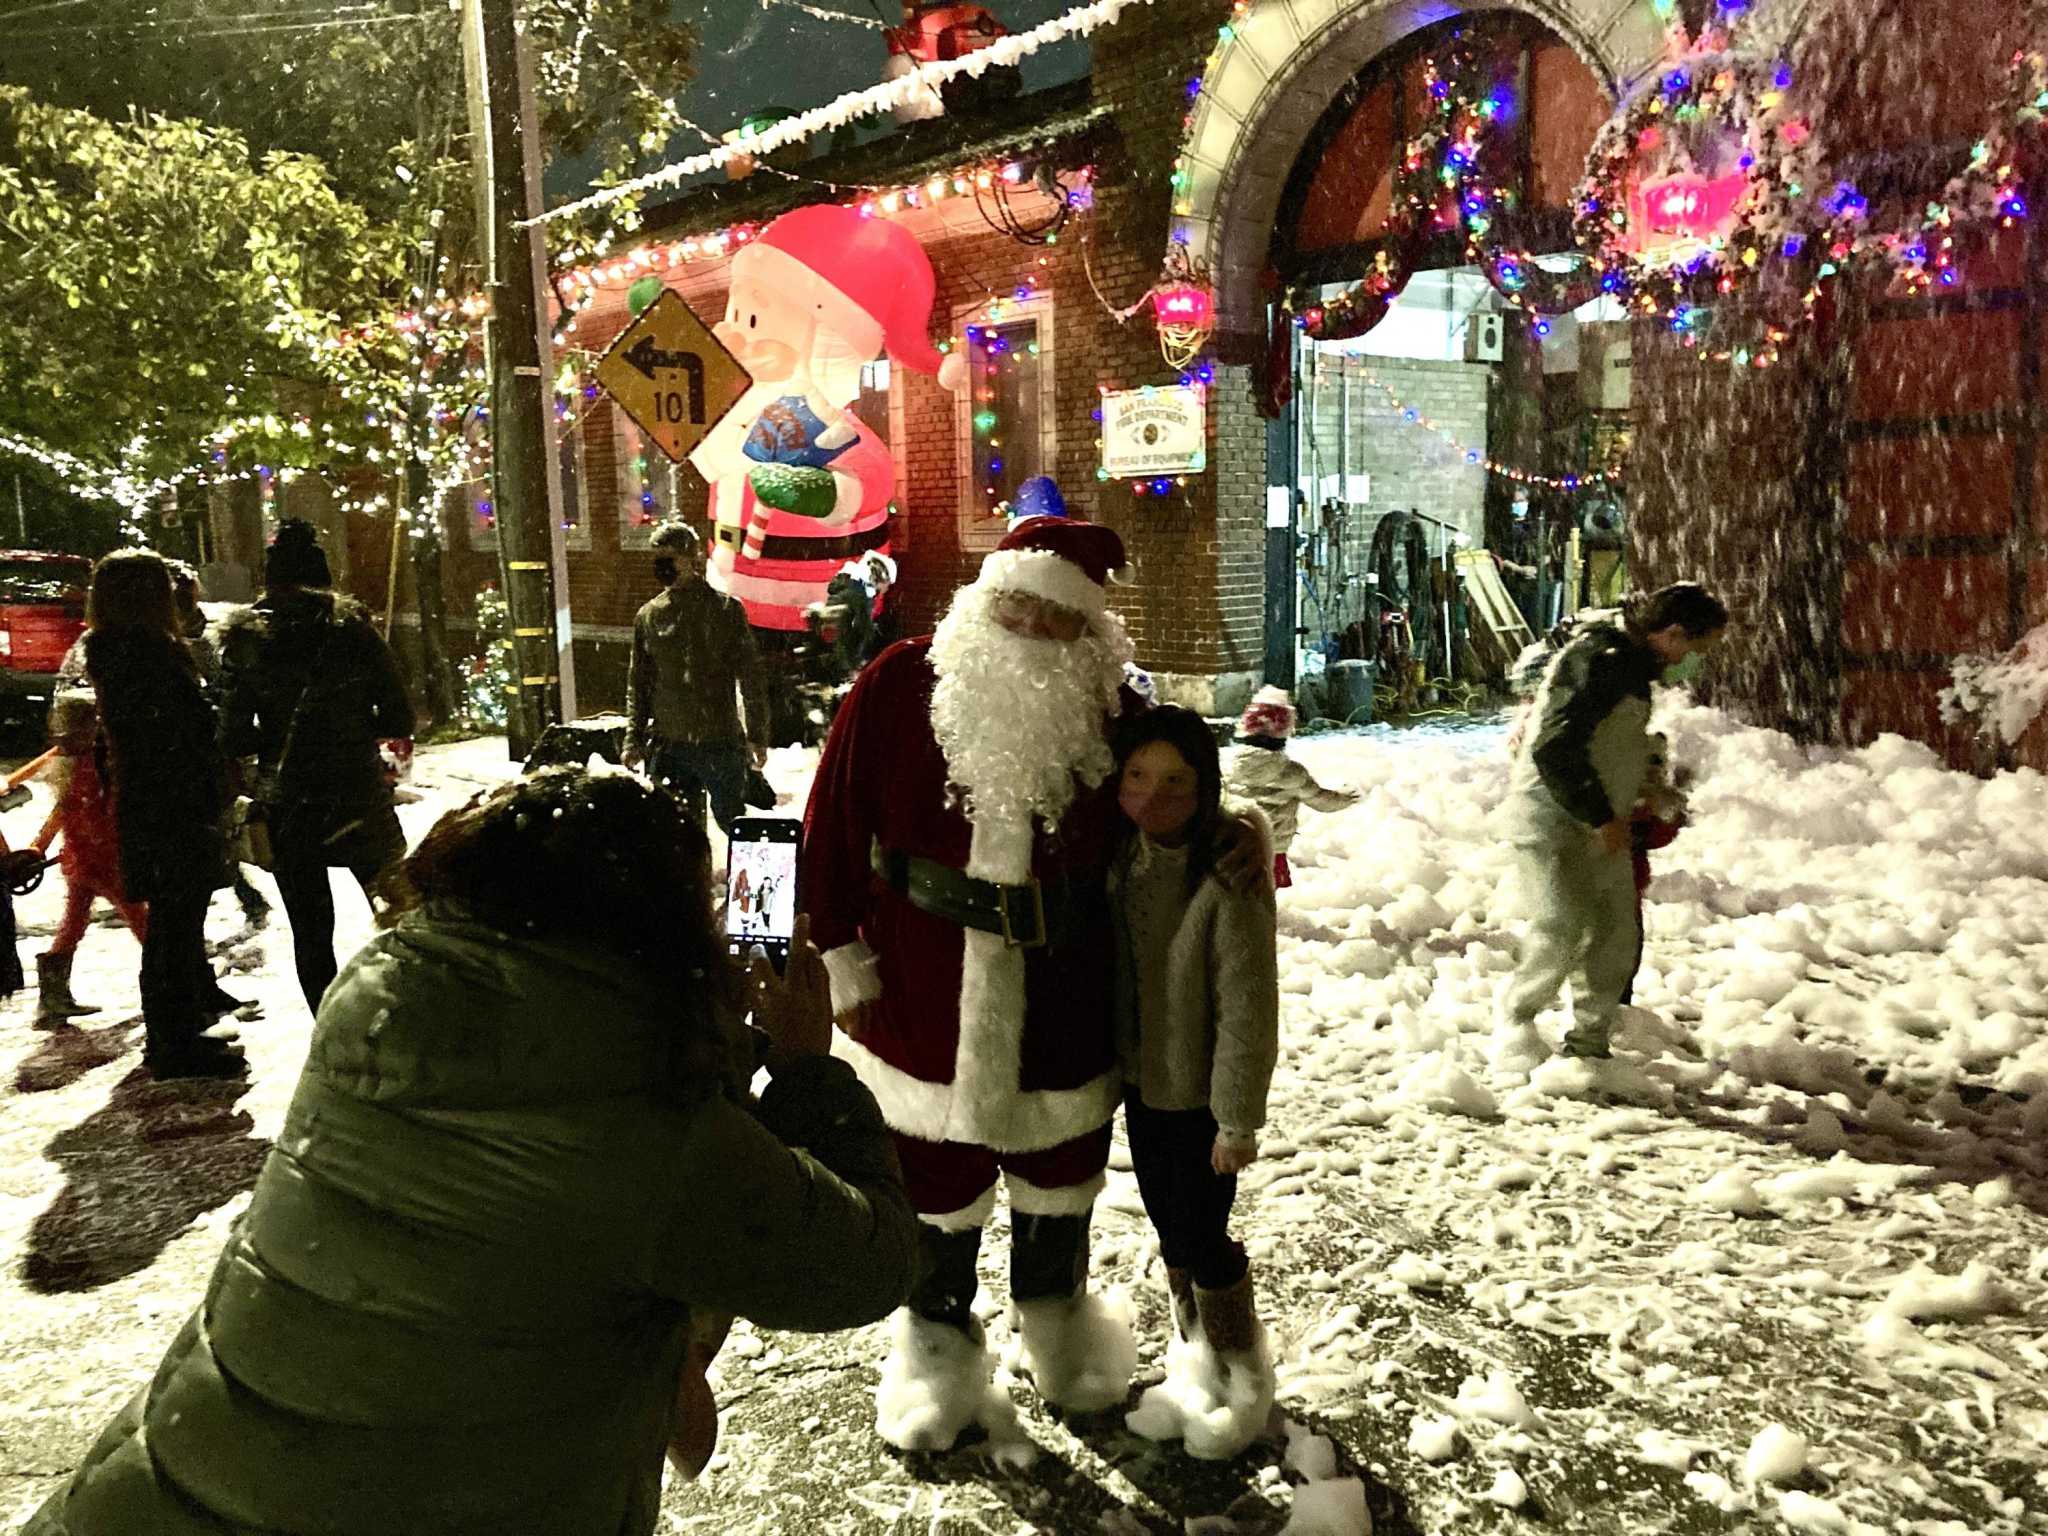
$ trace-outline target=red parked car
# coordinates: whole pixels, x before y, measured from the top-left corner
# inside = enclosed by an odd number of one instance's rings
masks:
[[[49,707],[56,675],[67,652],[86,626],[86,597],[94,564],[84,557],[36,551],[0,551],[0,716],[41,720]]]

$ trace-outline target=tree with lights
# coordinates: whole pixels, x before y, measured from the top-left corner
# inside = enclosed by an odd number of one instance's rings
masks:
[[[49,99],[113,120],[138,103],[147,110],[197,118],[239,133],[261,153],[287,152],[290,163],[324,170],[328,194],[359,210],[375,254],[335,274],[297,411],[246,400],[218,419],[163,433],[164,451],[142,478],[244,474],[258,465],[300,467],[324,474],[348,509],[395,512],[411,559],[420,614],[429,705],[437,721],[458,714],[460,685],[448,656],[441,592],[442,507],[451,491],[488,472],[478,423],[487,393],[480,362],[479,246],[471,202],[459,13],[423,3],[367,18],[288,10],[256,23],[240,0],[170,0],[140,16],[121,0],[83,0],[58,24],[14,27],[0,75]],[[594,163],[599,186],[626,178],[684,127],[671,99],[689,77],[693,32],[669,17],[666,0],[527,0],[520,19],[533,48],[543,141],[552,154]],[[585,225],[560,227],[554,239],[565,260],[605,246],[638,217],[630,198]],[[125,443],[59,437],[51,442],[135,475]],[[186,332],[173,327],[160,343],[174,349]],[[254,347],[243,358],[275,360]]]
[[[277,150],[256,158],[238,135],[192,122],[136,114],[119,123],[37,102],[21,89],[0,87],[0,246],[8,252],[0,308],[0,420],[19,443],[47,445],[40,461],[62,474],[70,467],[59,454],[118,468],[139,483],[173,478],[203,462],[204,449],[229,430],[243,433],[271,465],[317,463],[321,450],[302,411],[325,385],[325,342],[351,300],[366,318],[370,293],[398,270],[393,247],[360,209],[337,196],[318,162]]]

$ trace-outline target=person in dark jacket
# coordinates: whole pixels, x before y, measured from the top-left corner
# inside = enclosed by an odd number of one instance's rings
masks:
[[[652,778],[669,788],[700,821],[707,793],[713,818],[727,835],[743,811],[748,772],[766,761],[769,721],[766,688],[755,639],[741,602],[712,588],[706,580],[702,539],[690,525],[673,519],[662,524],[652,536],[657,572],[668,586],[636,614],[628,677],[628,728],[623,761],[631,768],[645,764]]]
[[[760,961],[747,982],[730,973],[713,917],[708,843],[670,797],[628,775],[557,768],[495,788],[441,819],[406,864],[419,903],[351,961],[327,996],[285,1125],[197,1309],[150,1382],[104,1431],[73,1477],[28,1523],[24,1536],[641,1536],[656,1529],[665,1447],[703,1437],[687,1418],[716,1412],[684,1372],[699,1319],[736,1313],[772,1329],[841,1330],[885,1316],[910,1290],[917,1229],[876,1103],[848,1066],[830,1057],[829,988],[814,948],[796,945],[781,981]],[[766,1051],[737,1020],[748,985]],[[743,1087],[759,1058],[771,1078],[758,1102]]]
[[[1499,831],[1517,851],[1517,873],[1531,918],[1515,975],[1503,995],[1491,1055],[1497,1068],[1525,1072],[1549,1054],[1534,1025],[1576,969],[1584,971],[1587,989],[1574,997],[1574,1021],[1563,1042],[1567,1056],[1607,1057],[1611,1024],[1638,957],[1638,915],[1631,859],[1631,815],[1642,795],[1650,757],[1649,723],[1653,683],[1719,640],[1728,623],[1727,608],[1699,585],[1679,582],[1624,605],[1621,622],[1588,624],[1552,660],[1522,728],[1506,800],[1498,813]]]
[[[158,1078],[233,1075],[243,1069],[239,1052],[202,1031],[210,1021],[206,994],[215,985],[204,947],[204,925],[210,898],[225,880],[227,776],[216,738],[216,722],[189,654],[178,634],[170,569],[148,550],[123,550],[106,557],[94,571],[85,657],[87,676],[98,698],[122,882],[128,899],[149,904],[140,971],[147,1065]]]
[[[256,797],[265,807],[273,849],[273,870],[292,932],[297,975],[312,1010],[336,975],[333,939],[335,908],[329,869],[346,868],[370,895],[403,859],[405,843],[379,747],[381,739],[410,739],[415,725],[412,708],[393,655],[359,603],[331,592],[327,561],[310,523],[284,520],[266,554],[264,596],[222,625],[222,742],[230,757],[258,760]]]

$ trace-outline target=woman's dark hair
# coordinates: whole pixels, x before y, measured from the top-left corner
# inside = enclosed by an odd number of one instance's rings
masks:
[[[281,520],[265,553],[264,584],[266,588],[289,586],[327,588],[333,585],[327,557],[319,544],[317,531],[311,523],[297,517]]]
[[[1624,620],[1630,632],[1640,638],[1676,626],[1690,639],[1697,639],[1723,631],[1729,623],[1729,613],[1724,603],[1704,587],[1696,583],[1682,582],[1668,585],[1646,595],[1631,598],[1624,603]]]
[[[171,569],[160,555],[145,549],[124,549],[108,554],[94,568],[88,601],[89,623],[94,630],[137,628],[176,638],[178,630]]]
[[[1161,741],[1173,747],[1196,775],[1196,809],[1188,830],[1188,887],[1191,894],[1214,868],[1221,817],[1222,778],[1219,753],[1214,732],[1201,716],[1181,706],[1158,706],[1126,719],[1117,731],[1113,747],[1119,777],[1132,756],[1149,744]]]
[[[640,962],[653,971],[723,993],[737,982],[713,917],[711,856],[706,836],[671,795],[627,774],[560,767],[539,770],[477,796],[439,820],[405,862],[401,906],[442,905],[508,934],[589,947]]]

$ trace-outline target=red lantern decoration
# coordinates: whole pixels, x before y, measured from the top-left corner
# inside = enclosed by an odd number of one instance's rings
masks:
[[[1161,286],[1154,291],[1154,305],[1157,322],[1162,329],[1170,326],[1205,331],[1212,329],[1214,296],[1207,287],[1191,283],[1176,283]]]

